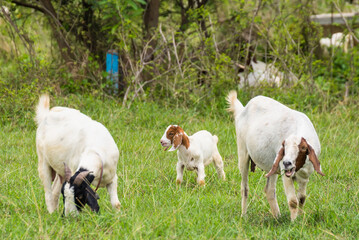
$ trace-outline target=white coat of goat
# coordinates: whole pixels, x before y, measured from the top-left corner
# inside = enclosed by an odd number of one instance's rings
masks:
[[[111,203],[114,208],[120,208],[120,204],[117,193],[117,176],[116,172],[119,153],[117,146],[109,132],[102,124],[93,120],[79,111],[74,109],[63,107],[53,107],[50,111],[50,102],[48,94],[40,97],[36,113],[36,121],[38,126],[36,134],[36,144],[38,159],[38,169],[40,178],[44,186],[45,194],[45,199],[48,211],[52,213],[58,206],[59,195],[61,189],[64,197],[64,211],[65,215],[76,213],[87,203],[94,212],[99,210],[95,193],[90,186],[91,182],[94,186],[103,187],[107,187]]]
[[[292,220],[296,219],[298,211],[304,204],[306,197],[306,187],[310,176],[315,169],[320,175],[324,175],[321,171],[320,163],[317,157],[320,155],[320,143],[316,132],[309,118],[303,113],[293,110],[270,98],[262,96],[258,96],[250,100],[245,107],[238,101],[236,91],[231,91],[226,99],[230,105],[229,110],[234,114],[237,139],[237,146],[239,162],[239,167],[242,178],[241,185],[242,207],[242,215],[246,214],[247,208],[249,163],[255,164],[250,168],[253,169],[254,165],[267,172],[267,183],[265,189],[266,196],[271,208],[272,213],[274,217],[279,217],[280,213],[275,193],[276,189],[276,183],[279,172],[279,167],[286,174],[282,178]],[[298,194],[295,193],[294,181],[298,181]]]

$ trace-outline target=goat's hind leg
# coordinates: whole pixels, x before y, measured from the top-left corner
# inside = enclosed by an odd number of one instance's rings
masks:
[[[220,178],[224,180],[225,180],[225,173],[223,169],[224,167],[223,161],[221,156],[218,151],[218,149],[213,155],[213,162],[215,166],[217,173],[219,177]]]
[[[205,168],[203,163],[200,163],[197,167],[197,182],[200,186],[204,186],[205,184]]]
[[[245,216],[247,212],[247,201],[249,188],[248,185],[249,163],[249,157],[247,152],[246,149],[242,149],[238,148],[239,165],[239,169],[241,174],[241,191],[242,203],[241,201],[242,209],[242,216]]]
[[[266,194],[267,199],[269,203],[272,213],[275,218],[277,218],[280,216],[280,212],[278,204],[276,197],[276,184],[278,176],[279,175],[275,174],[267,178],[267,181],[266,186],[264,190]]]
[[[118,198],[117,187],[117,182],[118,178],[116,173],[111,183],[106,186],[107,188],[108,194],[109,192],[110,200],[111,204],[115,209],[120,210],[121,206],[121,204]]]
[[[39,175],[44,187],[45,195],[45,200],[49,213],[50,213],[54,212],[57,207],[58,199],[56,202],[54,198],[53,199],[52,188],[52,168],[42,159],[41,155],[38,154],[39,161],[38,165],[38,169]]]

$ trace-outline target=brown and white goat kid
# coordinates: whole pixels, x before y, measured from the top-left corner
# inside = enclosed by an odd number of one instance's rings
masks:
[[[309,176],[315,171],[324,176],[321,170],[320,163],[317,157],[320,155],[320,143],[316,132],[309,118],[303,113],[293,110],[270,98],[262,96],[258,96],[250,100],[245,107],[238,101],[236,91],[231,91],[228,96],[227,100],[230,106],[228,111],[232,111],[234,115],[237,139],[237,146],[239,162],[239,167],[242,179],[241,184],[242,208],[242,215],[246,215],[247,207],[249,162],[252,166],[250,170],[254,171],[254,165],[267,172],[267,183],[265,189],[266,196],[271,208],[272,213],[274,217],[279,217],[280,213],[275,193],[278,174],[280,174],[279,167],[286,174],[282,178],[292,220],[297,217],[298,209],[303,206],[306,198],[306,187],[309,180]],[[298,194],[295,193],[294,181],[298,181]]]
[[[223,163],[222,158],[218,151],[217,147],[218,137],[205,130],[200,131],[190,136],[187,135],[182,128],[176,125],[169,125],[165,131],[160,141],[162,146],[167,150],[171,146],[173,147],[168,151],[174,151],[178,149],[177,155],[178,159],[176,170],[177,170],[177,184],[181,184],[183,180],[183,174],[184,168],[190,171],[196,170],[197,174],[197,181],[199,185],[205,185],[205,167],[213,161],[219,177],[225,180],[225,174],[223,168]]]
[[[36,134],[36,144],[38,159],[38,167],[39,175],[44,186],[47,209],[51,214],[58,206],[59,196],[61,190],[64,200],[64,215],[77,214],[87,203],[94,212],[99,212],[97,200],[97,196],[90,186],[92,184],[98,187],[107,187],[110,197],[111,204],[115,208],[120,208],[120,204],[117,193],[117,176],[116,172],[119,153],[117,146],[109,132],[102,124],[91,119],[77,110],[64,107],[54,107],[50,110],[49,95],[43,95],[40,98],[36,113],[36,121],[38,126]]]

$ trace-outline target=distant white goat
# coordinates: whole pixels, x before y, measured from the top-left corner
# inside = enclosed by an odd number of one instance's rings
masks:
[[[324,55],[328,56],[328,48],[333,47],[337,47],[343,48],[344,53],[348,53],[348,49],[353,47],[354,45],[354,40],[352,35],[350,34],[348,34],[346,35],[341,32],[337,32],[339,33],[334,33],[331,38],[321,38],[320,41],[320,45],[324,52]]]
[[[293,82],[298,80],[295,75],[291,72],[285,76],[285,74],[277,69],[273,63],[267,64],[263,62],[255,60],[251,60],[250,64],[253,70],[248,73],[244,71],[240,72],[238,75],[240,79],[239,87],[240,89],[246,86],[246,85],[251,86],[258,86],[261,82],[266,82],[275,86],[280,87],[282,83],[286,78],[289,82]],[[242,66],[243,71],[245,67]]]
[[[50,110],[49,95],[43,95],[40,98],[36,114],[36,121],[38,125],[36,136],[36,143],[38,159],[38,169],[41,180],[44,186],[47,209],[51,214],[57,207],[61,188],[64,200],[64,215],[77,214],[87,203],[90,207],[92,211],[99,212],[99,207],[97,201],[97,196],[90,186],[91,182],[94,186],[101,187],[106,187],[109,193],[112,206],[116,208],[120,208],[120,204],[117,193],[117,176],[116,171],[119,154],[118,149],[113,139],[108,131],[104,126],[78,111],[74,109],[63,107],[54,107]]]
[[[275,193],[277,177],[280,172],[278,168],[284,171],[285,177],[282,177],[292,220],[297,217],[298,205],[300,209],[304,204],[306,197],[306,186],[313,171],[316,170],[320,175],[324,175],[321,171],[320,163],[317,157],[320,155],[320,143],[316,132],[311,122],[305,114],[291,109],[276,101],[270,98],[262,96],[258,96],[250,100],[245,107],[238,101],[236,91],[231,91],[227,98],[230,108],[228,109],[234,113],[236,131],[239,163],[239,167],[242,178],[241,185],[242,207],[242,215],[246,214],[247,208],[249,163],[255,164],[251,166],[252,172],[256,164],[261,169],[267,172],[267,183],[265,189],[266,196],[270,205],[272,213],[274,217],[279,217],[280,213]],[[296,196],[294,185],[294,181],[298,181],[298,195]]]
[[[167,150],[171,146],[173,147],[168,151],[174,151],[178,149],[177,156],[178,154],[177,171],[177,184],[181,184],[183,180],[183,173],[185,166],[187,170],[191,171],[195,170],[198,174],[197,181],[199,185],[205,185],[205,166],[213,162],[216,168],[219,177],[225,180],[225,174],[223,170],[223,163],[222,158],[218,151],[217,147],[218,137],[205,130],[200,131],[190,136],[185,133],[182,128],[176,125],[169,125],[165,131],[160,141],[162,146]]]

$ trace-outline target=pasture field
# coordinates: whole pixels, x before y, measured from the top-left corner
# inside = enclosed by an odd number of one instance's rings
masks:
[[[114,101],[72,96],[65,99],[52,99],[51,106],[58,105],[74,107],[96,120],[101,122],[109,129],[120,150],[120,156],[117,172],[119,177],[118,190],[122,208],[118,213],[112,210],[106,189],[100,189],[100,211],[97,215],[87,209],[77,217],[62,217],[62,198],[58,210],[50,215],[46,208],[43,188],[38,175],[35,142],[36,125],[32,120],[33,112],[26,113],[28,117],[19,124],[7,123],[0,127],[0,235],[2,239],[356,239],[359,235],[359,130],[358,123],[359,111],[355,105],[340,106],[323,113],[306,113],[313,123],[321,140],[322,152],[319,158],[323,171],[326,176],[322,177],[315,173],[311,176],[307,190],[308,196],[303,214],[298,216],[295,222],[291,222],[281,179],[278,180],[277,195],[282,216],[277,220],[273,218],[263,190],[266,180],[262,171],[258,169],[249,176],[249,201],[247,218],[240,218],[240,182],[233,120],[224,108],[221,113],[215,110],[204,113],[188,108],[161,107],[151,103],[138,103],[127,109]],[[179,187],[175,184],[177,156],[175,152],[164,152],[159,141],[168,124],[179,124],[190,135],[199,130],[206,129],[219,137],[218,148],[224,160],[227,181],[218,180],[213,164],[206,168],[206,187],[198,187],[195,180],[195,173],[185,171],[183,184]]]

